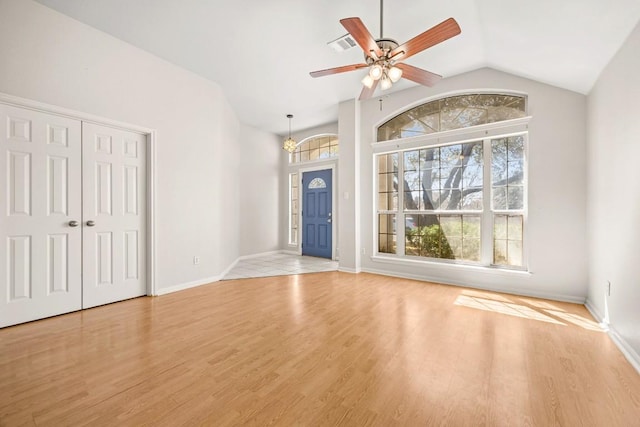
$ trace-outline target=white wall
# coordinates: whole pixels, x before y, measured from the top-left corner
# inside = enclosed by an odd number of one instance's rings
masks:
[[[373,179],[371,142],[375,141],[375,128],[400,112],[427,99],[454,92],[479,90],[514,91],[527,93],[529,113],[532,117],[529,127],[529,192],[528,231],[526,244],[529,251],[528,263],[531,274],[508,273],[494,269],[468,269],[432,263],[427,265],[394,265],[373,260],[367,255],[362,258],[362,270],[413,277],[442,282],[558,299],[583,302],[587,292],[586,237],[586,144],[585,140],[586,96],[494,70],[486,68],[441,80],[434,88],[418,87],[394,93],[385,98],[382,112],[377,97],[364,102],[361,107],[360,174],[361,213],[359,217],[361,233],[360,246],[355,248],[356,253],[364,248],[368,255],[374,250],[373,228]],[[346,229],[357,228],[358,224],[353,222],[344,224]]]
[[[348,272],[357,273],[361,271],[361,259],[360,250],[361,242],[360,213],[363,212],[365,216],[369,208],[361,206],[362,201],[361,192],[361,183],[366,180],[361,173],[361,151],[363,146],[360,133],[361,117],[361,104],[356,99],[339,103],[339,134],[340,142],[339,167],[340,177],[338,181],[338,197],[340,201],[340,206],[338,212],[340,248],[339,270]]]
[[[281,213],[279,207],[280,187],[281,142],[278,136],[248,126],[242,125],[240,133],[240,139],[241,161],[239,165],[236,191],[239,197],[240,209],[239,237],[240,255],[247,255],[280,250],[280,220],[282,216],[286,216],[286,210]]]
[[[608,323],[635,355],[636,367],[640,369],[640,285],[638,272],[640,248],[640,169],[638,161],[640,157],[640,97],[640,24],[631,34],[623,46],[602,73],[588,97],[589,181],[588,189],[589,267],[588,305]],[[611,281],[611,296],[606,295],[606,282]]]
[[[236,174],[239,123],[219,86],[30,0],[0,0],[0,92],[80,111],[157,130],[157,285],[160,289],[194,281],[199,281],[219,275],[239,254],[236,219],[238,209],[237,194],[229,189],[230,177]],[[201,257],[200,265],[194,266],[191,259],[195,254]]]

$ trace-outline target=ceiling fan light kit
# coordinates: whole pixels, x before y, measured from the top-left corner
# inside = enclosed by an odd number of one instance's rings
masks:
[[[422,33],[403,44],[399,45],[395,40],[382,37],[383,11],[383,0],[380,0],[380,39],[374,39],[366,27],[359,18],[355,17],[342,19],[341,23],[362,49],[365,57],[365,63],[356,64],[316,71],[309,73],[313,77],[318,77],[352,71],[362,68],[369,68],[368,72],[361,81],[364,86],[358,100],[371,98],[379,83],[382,90],[387,90],[402,77],[425,86],[432,86],[439,80],[441,76],[399,61],[407,58],[460,34],[461,30],[455,19],[450,18]]]

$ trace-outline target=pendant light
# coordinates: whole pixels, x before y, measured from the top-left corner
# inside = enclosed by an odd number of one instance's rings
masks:
[[[283,145],[283,149],[289,152],[289,153],[293,153],[296,149],[297,145],[296,141],[291,137],[291,120],[294,116],[291,114],[287,114],[286,116],[289,120],[289,131],[288,138],[284,141]]]

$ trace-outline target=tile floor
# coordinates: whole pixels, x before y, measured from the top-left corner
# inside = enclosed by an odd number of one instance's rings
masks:
[[[300,274],[317,272],[334,271],[338,269],[338,262],[329,259],[278,253],[239,261],[236,265],[222,280],[228,280],[259,277]]]

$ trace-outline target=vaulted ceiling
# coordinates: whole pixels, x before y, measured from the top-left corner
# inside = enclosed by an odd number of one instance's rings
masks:
[[[37,0],[43,4],[191,71],[219,84],[241,120],[254,127],[281,134],[287,133],[287,113],[294,114],[294,131],[336,121],[338,102],[358,97],[364,70],[314,79],[309,76],[309,71],[362,62],[362,51],[357,47],[336,54],[326,43],[347,33],[338,20],[347,17],[359,16],[375,37],[379,36],[379,0],[346,0],[314,1],[292,0]],[[386,0],[384,7],[384,36],[402,43],[447,18],[455,17],[463,34],[408,59],[407,63],[432,71],[447,77],[486,66],[578,92],[587,94],[603,69],[640,19],[640,0]],[[389,91],[396,91],[416,85],[403,79]]]

